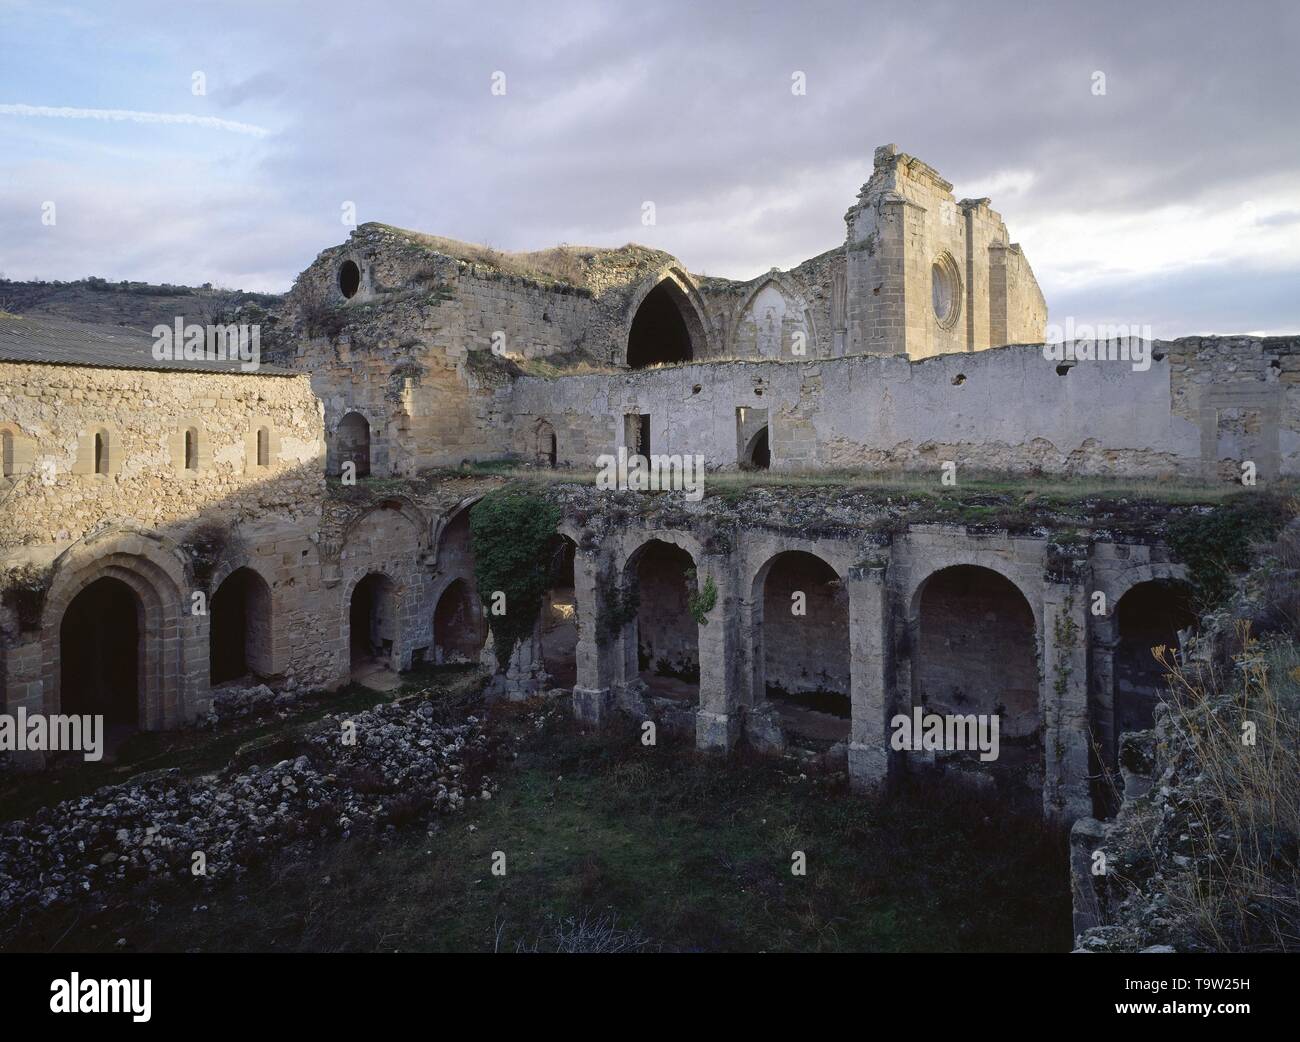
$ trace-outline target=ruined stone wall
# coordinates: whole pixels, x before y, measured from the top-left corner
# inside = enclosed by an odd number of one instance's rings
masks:
[[[847,328],[848,353],[901,354],[920,359],[943,353],[981,350],[1006,343],[1041,340],[1048,313],[1030,268],[987,199],[955,200],[949,184],[930,166],[890,145],[876,149],[873,173],[846,216]]]
[[[808,467],[937,469],[943,460],[968,468],[1059,473],[1196,477],[1218,471],[1221,458],[1230,472],[1247,452],[1263,477],[1300,472],[1300,342],[1292,338],[1191,339],[1154,343],[1150,369],[1136,372],[1128,361],[1084,361],[1060,367],[1033,344],[911,362],[900,358],[849,357],[805,363],[747,362],[690,365],[636,373],[571,376],[553,380],[519,379],[514,386],[513,409],[530,424],[544,417],[560,429],[572,417],[583,426],[580,441],[558,438],[559,461],[590,468],[593,449],[609,426],[595,418],[612,418],[614,438],[601,452],[626,444],[623,415],[650,414],[652,452],[703,454],[708,468],[735,467],[738,455],[737,407],[768,409],[773,469]],[[516,443],[526,443],[526,428],[515,433]]]
[[[309,516],[323,489],[321,412],[306,377],[174,372],[0,363],[0,423],[22,447],[21,464],[0,492],[7,499],[0,547],[63,547],[104,524],[128,522],[164,529],[185,523],[200,513],[231,523],[280,516],[289,519]],[[197,434],[197,466],[186,467],[185,431]],[[269,458],[259,464],[258,430],[267,431]],[[101,473],[95,470],[95,434],[101,435]]]

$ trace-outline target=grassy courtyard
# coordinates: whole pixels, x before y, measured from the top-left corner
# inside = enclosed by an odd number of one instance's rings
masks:
[[[558,711],[507,705],[493,712],[491,724],[504,738],[497,796],[427,827],[415,823],[382,839],[319,840],[284,851],[233,883],[207,890],[168,886],[94,916],[63,912],[8,947],[12,950],[101,951],[125,950],[502,951],[555,949],[577,924],[598,924],[619,946],[641,950],[1061,951],[1070,946],[1069,897],[1064,841],[971,796],[921,789],[897,792],[874,803],[851,795],[841,779],[803,776],[790,761],[700,756],[681,740],[646,748],[636,732],[585,733]],[[791,872],[797,850],[806,858],[806,876]],[[495,853],[504,852],[505,875],[492,872]]]

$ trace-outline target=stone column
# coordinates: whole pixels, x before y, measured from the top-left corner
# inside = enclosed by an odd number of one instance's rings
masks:
[[[22,643],[14,643],[8,648],[0,665],[4,668],[3,700],[0,710],[15,717],[20,707],[30,716],[53,711],[46,704],[45,678],[43,672],[43,648],[37,632],[20,634],[18,640]],[[9,753],[11,762],[17,770],[38,770],[45,766],[45,752],[20,750]],[[13,629],[17,630],[16,618]]]
[[[1043,791],[1044,818],[1066,826],[1091,813],[1092,805],[1088,779],[1089,747],[1087,617],[1087,585],[1084,577],[1075,575],[1061,581],[1045,580],[1043,599],[1043,676],[1040,688],[1044,723],[1045,773]]]
[[[849,597],[849,632],[851,659],[851,733],[848,756],[851,787],[856,791],[872,791],[885,782],[888,766],[888,723],[890,672],[889,618],[885,567],[852,568],[846,585]]]
[[[504,698],[511,701],[521,701],[544,689],[547,679],[543,663],[541,643],[541,621],[539,616],[530,635],[522,638],[515,644],[506,668],[501,671],[495,655],[494,639],[490,633],[481,660],[485,665],[489,660],[496,671],[484,693],[489,698]]]
[[[738,678],[740,672],[738,603],[729,559],[706,558],[699,569],[697,580],[700,590],[711,577],[717,589],[716,605],[707,615],[705,624],[699,626],[700,689],[696,723],[697,747],[702,750],[730,751],[739,737],[741,720]]]
[[[573,690],[573,710],[575,718],[583,722],[598,725],[606,719],[612,705],[612,689],[618,670],[618,661],[622,648],[618,635],[601,631],[600,621],[611,607],[605,603],[613,584],[612,573],[605,567],[607,563],[595,556],[577,552],[575,556],[575,605],[577,617],[576,684]]]

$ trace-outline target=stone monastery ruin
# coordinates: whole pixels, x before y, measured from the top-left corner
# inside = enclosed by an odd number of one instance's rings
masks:
[[[1300,341],[1290,338],[1193,338],[1151,344],[1148,368],[1117,361],[1052,361],[1042,348],[1048,310],[1028,262],[987,199],[956,200],[947,181],[920,160],[885,145],[847,218],[845,242],[794,268],[743,282],[691,274],[675,257],[635,245],[508,254],[371,223],[320,254],[290,291],[256,373],[225,362],[156,361],[149,332],[0,315],[0,436],[3,440],[0,668],[5,713],[103,713],[117,730],[178,728],[204,716],[221,685],[265,683],[278,692],[334,688],[369,670],[490,657],[469,532],[469,507],[498,480],[462,464],[503,460],[588,474],[603,453],[702,454],[709,473],[746,468],[919,472],[939,480],[940,466],[1041,475],[1236,480],[1249,460],[1263,483],[1300,472]],[[1113,764],[1119,732],[1147,724],[1156,680],[1140,653],[1188,624],[1183,567],[1158,540],[1094,538],[1066,554],[1051,533],[968,523],[869,524],[851,504],[813,507],[797,524],[777,519],[782,497],[759,491],[743,502],[598,492],[578,478],[552,486],[563,516],[555,537],[556,580],[532,640],[522,642],[492,688],[508,695],[571,687],[574,713],[596,724],[621,709],[694,734],[700,749],[810,744],[844,765],[858,788],[937,761],[934,752],[891,750],[887,721],[910,710],[1001,714],[1004,752],[995,770],[964,762],[954,767],[1063,823],[1097,812],[1096,757]],[[1087,610],[1097,590],[1115,607],[1101,618]],[[788,611],[794,593],[806,595],[806,616]]]

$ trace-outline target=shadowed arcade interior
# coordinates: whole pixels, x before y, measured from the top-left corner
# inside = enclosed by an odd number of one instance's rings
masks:
[[[756,579],[755,604],[761,603],[761,621],[755,628],[756,656],[762,655],[763,681],[761,695],[776,708],[787,735],[828,744],[848,737],[851,712],[848,596],[835,570],[821,558],[805,551],[787,551],[776,555]]]
[[[1043,770],[1042,728],[1039,701],[1039,672],[1035,617],[1029,602],[1013,582],[991,569],[966,564],[941,569],[926,580],[918,593],[912,629],[913,704],[941,716],[998,716],[999,753],[996,761],[982,763],[976,751],[940,751],[936,760],[963,769],[991,772],[1010,783],[1015,796],[1036,807],[1040,805]]]
[[[1191,589],[1184,583],[1156,580],[1137,584],[1125,593],[1115,608],[1119,638],[1114,660],[1114,705],[1116,738],[1125,732],[1149,729],[1154,723],[1153,712],[1165,686],[1165,669],[1156,658],[1153,649],[1160,646],[1176,651],[1179,646],[1178,631],[1196,627],[1197,617],[1192,607]]]
[[[270,674],[271,594],[266,582],[250,568],[240,568],[231,573],[221,584],[212,597],[210,611],[210,684],[215,685],[244,678],[250,675],[264,677]]]
[[[696,589],[693,558],[685,549],[659,540],[652,540],[639,549],[629,564],[640,597],[631,635],[636,648],[638,675],[652,694],[690,704],[698,704],[700,675],[699,628],[690,610],[690,600]]]
[[[434,662],[440,664],[476,662],[486,639],[486,628],[481,604],[470,585],[465,579],[458,578],[449,585],[439,598],[434,614],[433,629]]]
[[[544,667],[551,678],[551,687],[571,688],[577,683],[576,650],[578,636],[574,570],[576,546],[572,540],[561,534],[552,538],[548,547],[550,586],[544,598],[541,613],[541,646]]]
[[[109,734],[135,731],[140,725],[140,651],[143,608],[138,597],[128,584],[110,576],[93,581],[76,596],[65,612],[60,627],[61,713],[103,715]]]

